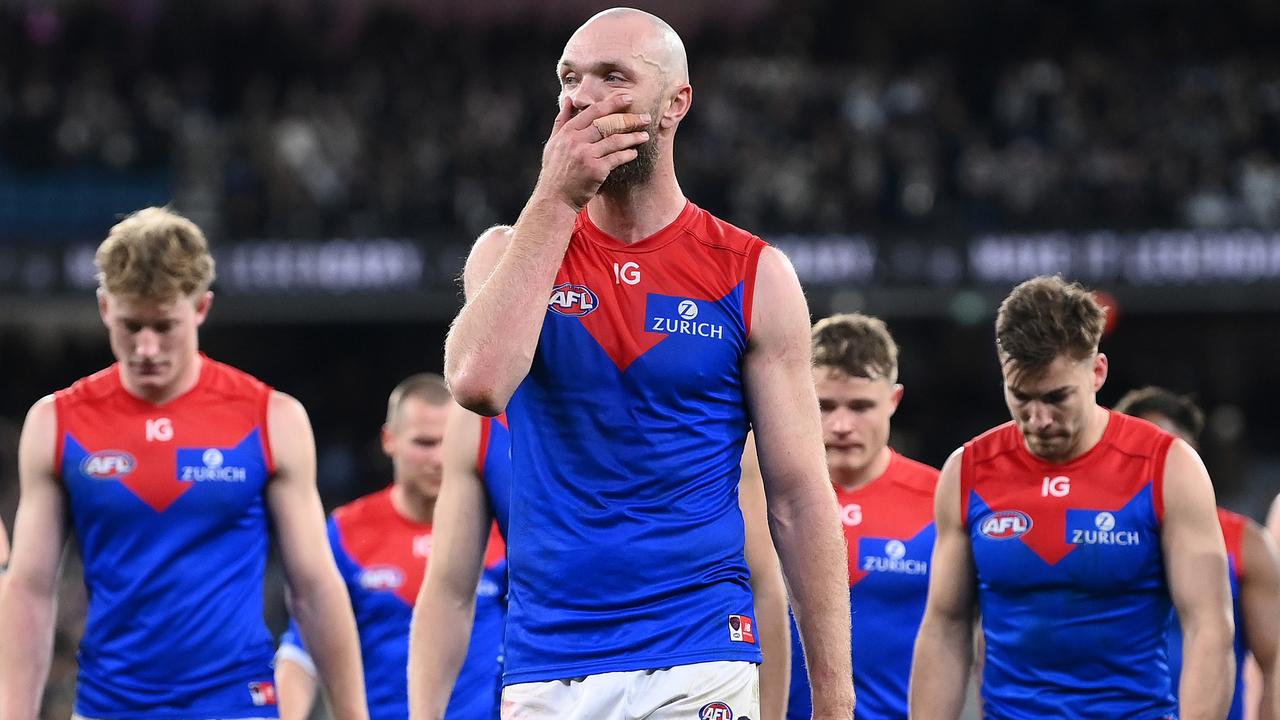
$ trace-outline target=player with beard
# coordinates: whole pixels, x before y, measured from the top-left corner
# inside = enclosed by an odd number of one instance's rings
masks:
[[[211,309],[214,262],[202,232],[189,220],[167,209],[148,207],[115,224],[97,251],[98,306],[117,363],[37,402],[27,416],[19,446],[20,497],[10,572],[0,603],[0,713],[7,720],[35,720],[50,664],[56,584],[66,535],[73,532],[83,558],[89,611],[78,657],[75,718],[185,720],[277,717],[271,666],[275,646],[262,617],[264,576],[272,534],[278,542],[293,607],[328,686],[336,718],[367,718],[357,638],[349,601],[328,549],[321,503],[316,489],[314,439],[305,411],[298,401],[198,351],[198,331]]]
[[[684,197],[674,173],[674,137],[693,100],[683,44],[668,24],[646,12],[618,8],[595,15],[572,35],[557,66],[561,102],[534,192],[510,232],[488,234],[473,247],[464,275],[467,300],[446,341],[446,372],[458,403],[482,415],[508,414],[519,482],[513,483],[508,541],[511,581],[503,717],[572,719],[758,717],[758,634],[744,553],[744,529],[737,496],[745,437],[754,428],[773,532],[807,654],[816,718],[849,718],[852,714],[847,575],[834,495],[826,472],[810,366],[808,310],[795,273],[783,255],[753,235],[711,216]],[[639,112],[621,133],[601,130],[611,116]]]
[[[1234,665],[1231,658],[1232,618],[1226,554],[1209,477],[1193,448],[1150,423],[1099,407],[1095,396],[1107,378],[1108,359],[1098,351],[1105,315],[1090,292],[1057,276],[1043,276],[1019,284],[1001,304],[996,321],[996,344],[1011,421],[970,441],[948,459],[941,472],[935,498],[937,533],[926,612],[918,635],[911,681],[911,717],[932,720],[960,717],[972,651],[975,605],[980,605],[985,650],[982,689],[985,717],[1002,719],[1107,718],[1207,720],[1224,718],[1230,704]],[[1185,635],[1185,662],[1177,701],[1168,678],[1167,637],[1171,607],[1175,607]]]
[[[915,635],[923,614],[928,586],[928,565],[935,537],[932,499],[939,471],[901,455],[889,447],[890,422],[905,392],[898,380],[898,348],[883,320],[858,313],[826,317],[812,327],[813,373],[822,420],[828,468],[840,505],[848,551],[854,681],[858,699],[858,717],[873,720],[907,717],[908,680]],[[807,673],[800,647],[792,652],[793,664],[789,720],[808,720],[810,713]]]
[[[1226,720],[1258,719],[1273,720],[1276,716],[1273,677],[1280,627],[1280,574],[1275,543],[1260,525],[1249,518],[1219,507],[1218,515],[1228,553],[1235,626],[1234,646],[1236,675],[1232,704]],[[1113,410],[1144,419],[1180,438],[1196,449],[1204,424],[1204,414],[1191,399],[1159,387],[1147,387],[1127,392],[1116,404]],[[1171,678],[1180,678],[1182,663],[1182,632],[1175,621],[1169,635]]]
[[[406,668],[409,658],[409,638],[413,604],[433,556],[434,538],[433,528],[442,476],[443,438],[452,400],[442,376],[425,373],[406,378],[392,391],[381,436],[382,449],[392,461],[393,481],[389,487],[336,509],[328,522],[330,545],[351,597],[360,638],[371,720],[403,719],[409,716]],[[447,706],[450,720],[492,720],[497,717],[503,631],[505,620],[506,563],[503,543],[489,522],[484,529],[487,542],[480,542],[479,577],[473,583],[474,624],[459,680]],[[292,623],[277,653],[276,678],[283,720],[303,720],[310,716],[316,691],[315,669],[298,629]]]

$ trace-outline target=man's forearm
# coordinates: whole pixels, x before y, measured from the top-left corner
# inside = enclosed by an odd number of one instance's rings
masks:
[[[277,698],[281,720],[305,720],[310,716],[314,702],[316,690],[316,682],[314,676],[296,662],[286,659],[281,659],[278,655],[276,664],[275,681]]]
[[[922,720],[945,720],[959,718],[965,703],[965,688],[970,666],[973,660],[972,637],[972,624],[969,619],[938,618],[927,614],[917,635],[910,681],[910,717]]]
[[[1179,687],[1180,719],[1185,720],[1207,720],[1224,717],[1231,704],[1235,670],[1231,636],[1228,628],[1220,627],[1223,623],[1214,623],[1213,627],[1184,627],[1183,668]]]
[[[320,681],[326,690],[335,720],[366,720],[368,713],[364,684],[362,660],[358,636],[348,595],[335,573],[333,582],[317,582],[313,588],[292,588],[291,602],[293,613],[311,655],[316,664]]]
[[[772,532],[791,593],[812,689],[814,717],[851,717],[853,708],[849,599],[845,542],[838,524],[838,513],[829,489],[825,487],[793,504],[779,504],[770,508]]]
[[[475,610],[474,600],[453,600],[434,593],[422,599],[415,610],[411,630],[408,685],[411,720],[442,720],[456,681],[466,657]]]
[[[491,415],[498,413],[528,372],[546,316],[546,304],[569,242],[577,213],[562,200],[534,193],[513,229],[506,248],[491,274],[465,305],[446,338],[445,369],[457,402],[475,412]]]
[[[781,586],[781,580],[768,583],[769,591],[757,593],[755,599],[757,625],[759,629],[764,660],[760,668],[761,714],[763,720],[784,720],[787,709],[791,670],[790,624],[787,615],[787,604],[784,590],[780,587],[774,589],[775,585]]]
[[[31,592],[14,579],[5,579],[6,583],[12,587],[0,587],[0,645],[0,718],[7,720],[35,720],[39,717],[41,700],[49,670],[52,651],[52,627],[54,612],[54,599]]]

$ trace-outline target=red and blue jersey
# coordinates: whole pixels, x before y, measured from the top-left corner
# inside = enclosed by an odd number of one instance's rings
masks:
[[[1002,719],[1122,717],[1143,720],[1175,717],[1176,706],[1169,680],[1167,636],[1171,606],[1161,544],[1164,464],[1173,437],[1145,421],[1113,412],[1098,444],[1080,457],[1062,464],[1049,463],[1027,451],[1020,431],[1009,422],[965,444],[961,466],[961,509],[971,540],[986,649],[982,693],[986,717]]]
[[[329,522],[329,539],[339,571],[346,582],[356,620],[364,666],[370,720],[402,720],[409,715],[407,674],[410,628],[414,604],[430,558],[433,526],[405,519],[393,506],[390,487],[334,510]],[[450,720],[493,720],[498,717],[503,632],[505,623],[506,568],[503,542],[495,527],[486,552],[486,566],[478,587],[475,620],[466,658],[457,680],[445,715]],[[281,640],[281,658],[293,660],[310,669],[311,662],[298,628],[294,622]]]
[[[512,483],[509,538],[511,585],[505,683],[512,684],[723,660],[760,661],[744,548],[744,525],[736,496],[748,422],[742,365],[747,350],[756,267],[764,242],[689,203],[670,225],[648,238],[629,245],[607,235],[581,212],[555,281],[532,367],[508,406],[513,460],[520,481]]]
[[[853,673],[858,703],[858,717],[873,720],[908,718],[908,686],[915,638],[923,616],[928,587],[929,565],[936,536],[933,514],[933,497],[939,471],[893,452],[887,470],[869,484],[852,491],[835,486],[847,542],[850,588]],[[808,720],[812,714],[810,688],[798,631],[792,619],[792,677],[788,720]]]
[[[511,456],[511,438],[505,414],[497,417],[481,417],[481,432],[476,467],[478,475],[482,480],[488,497],[490,509],[503,537],[507,536],[510,514],[512,473]]]
[[[273,641],[263,619],[263,584],[269,544],[264,490],[274,470],[266,428],[270,388],[244,373],[201,355],[200,377],[192,390],[160,406],[144,401],[125,391],[115,365],[56,393],[57,434],[56,463],[67,493],[71,522],[82,556],[89,604],[85,632],[80,645],[76,713],[93,718],[152,718],[165,719],[272,717],[276,715],[272,668]]]
[[[1235,623],[1235,633],[1233,647],[1236,666],[1235,685],[1232,704],[1226,720],[1243,720],[1244,690],[1243,681],[1244,661],[1247,653],[1240,601],[1240,583],[1244,570],[1242,551],[1245,531],[1250,519],[1219,507],[1218,515],[1226,546],[1229,566],[1229,577]],[[1174,613],[1169,634],[1169,654],[1173,692],[1178,693],[1182,666],[1183,637],[1176,613]]]

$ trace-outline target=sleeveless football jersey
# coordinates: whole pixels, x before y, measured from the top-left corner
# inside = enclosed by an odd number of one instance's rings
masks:
[[[1230,585],[1235,623],[1235,632],[1233,645],[1236,671],[1233,701],[1226,720],[1242,720],[1244,700],[1243,671],[1246,654],[1245,635],[1240,600],[1240,580],[1244,571],[1242,549],[1248,518],[1219,507],[1218,516],[1222,528],[1228,556]],[[1173,693],[1178,694],[1182,665],[1182,632],[1175,612],[1172,617],[1169,639],[1169,654]]]
[[[490,509],[497,523],[503,538],[507,537],[510,513],[512,472],[511,457],[511,441],[506,416],[502,415],[496,417],[481,417],[481,434],[476,466],[478,475],[483,481],[488,496]]]
[[[853,669],[857,703],[857,717],[872,720],[907,718],[908,686],[915,639],[922,619],[927,595],[929,566],[936,534],[933,518],[933,497],[939,471],[893,452],[887,470],[878,478],[853,492],[835,486],[847,543],[849,564]],[[808,720],[812,713],[810,691],[798,630],[792,618],[792,677],[788,715],[789,720]]]
[[[1127,718],[1139,720],[1173,717],[1177,709],[1168,680],[1167,635],[1171,603],[1165,578],[1160,527],[1163,510],[1164,463],[1173,438],[1148,422],[1113,412],[1098,444],[1080,457],[1063,464],[1051,464],[1029,452],[1017,427],[1009,422],[965,444],[961,472],[961,508],[971,539],[986,648],[982,695],[987,717],[996,719],[1071,718]]]
[[[329,522],[329,540],[338,566],[349,591],[360,640],[370,720],[402,720],[409,715],[407,674],[410,628],[414,603],[427,570],[432,544],[432,525],[409,521],[394,509],[390,487],[336,509]],[[498,717],[503,632],[505,621],[505,550],[495,525],[486,554],[486,566],[478,586],[475,619],[467,653],[447,709],[449,720],[493,720]],[[312,665],[297,625],[291,621],[289,630],[281,639],[281,657],[298,661],[306,667]]]
[[[196,387],[162,406],[144,402],[125,391],[115,365],[56,393],[57,433],[56,462],[66,489],[72,526],[84,561],[84,575],[89,601],[85,632],[80,645],[76,713],[93,718],[234,718],[276,716],[271,664],[274,648],[263,618],[263,584],[269,544],[264,489],[273,471],[267,432],[267,409],[271,388],[242,372],[204,357]]]
[[[667,228],[630,246],[606,235],[581,212],[556,279],[532,368],[507,407],[517,481],[512,483],[510,533],[511,589],[506,684],[724,660],[760,661],[736,490],[748,420],[741,367],[747,348],[756,265],[765,243],[689,203]]]

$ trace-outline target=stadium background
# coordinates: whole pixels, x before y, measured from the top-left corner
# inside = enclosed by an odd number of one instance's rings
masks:
[[[1280,5],[1264,0],[886,1],[658,0],[636,4],[665,16],[683,35],[690,54],[695,106],[678,134],[677,167],[684,191],[701,206],[787,249],[802,276],[815,314],[861,309],[887,318],[900,344],[906,398],[894,422],[894,446],[935,466],[968,437],[1006,419],[991,342],[994,306],[1013,283],[1040,272],[1060,272],[1106,292],[1116,320],[1103,345],[1113,364],[1102,402],[1149,382],[1194,394],[1210,415],[1202,450],[1226,505],[1260,519],[1280,482],[1280,85]],[[0,515],[12,529],[18,433],[25,411],[37,398],[111,362],[92,298],[92,249],[119,215],[149,204],[170,203],[206,228],[219,264],[218,300],[200,341],[205,352],[252,372],[305,402],[317,431],[321,493],[330,508],[383,485],[389,477],[375,439],[390,388],[410,372],[440,369],[443,335],[460,301],[455,280],[471,238],[491,224],[514,220],[536,177],[540,148],[554,113],[554,62],[571,29],[606,3],[577,0],[239,0],[215,3],[165,3],[158,0],[0,0],[0,491]],[[67,718],[83,599],[73,553],[65,586],[46,716]],[[274,587],[268,615],[280,625],[280,592]]]

